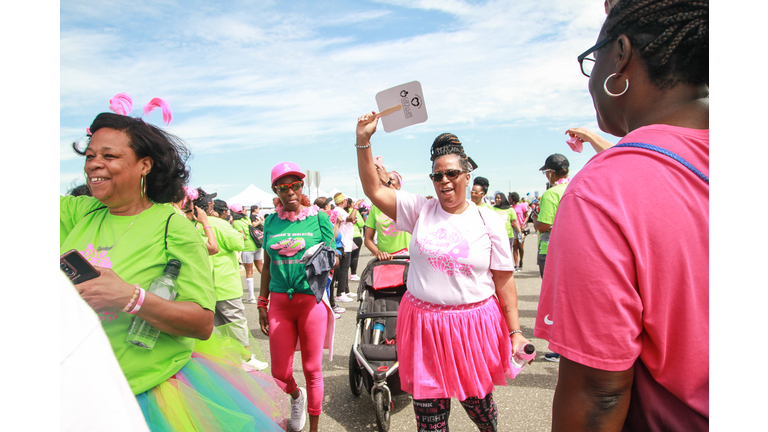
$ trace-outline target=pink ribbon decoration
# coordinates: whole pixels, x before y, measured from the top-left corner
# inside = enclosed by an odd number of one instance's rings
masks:
[[[172,116],[170,108],[168,104],[163,99],[159,98],[153,98],[143,109],[144,114],[148,114],[150,112],[155,108],[161,108],[162,112],[163,120],[166,126],[171,122]]]
[[[127,115],[131,112],[133,107],[133,103],[132,99],[128,94],[124,93],[117,93],[110,101],[110,108],[114,113],[122,115]]]
[[[581,153],[583,150],[583,141],[579,138],[576,136],[572,136],[574,137],[569,138],[566,142],[574,152]]]

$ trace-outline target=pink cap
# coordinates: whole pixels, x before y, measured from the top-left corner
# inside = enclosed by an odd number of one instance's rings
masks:
[[[289,175],[294,175],[302,179],[306,176],[301,170],[297,163],[289,162],[282,162],[277,164],[272,168],[271,175],[271,182],[274,186],[276,180],[282,177]]]
[[[234,203],[228,206],[230,210],[231,210],[237,213],[241,213],[242,211],[242,207],[240,204]]]

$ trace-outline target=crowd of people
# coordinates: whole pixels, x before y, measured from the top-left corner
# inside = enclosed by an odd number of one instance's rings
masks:
[[[446,132],[434,138],[428,160],[435,195],[426,197],[403,190],[403,176],[374,162],[372,145],[380,116],[374,111],[357,118],[355,147],[359,178],[370,204],[338,194],[310,201],[303,193],[305,175],[294,161],[276,163],[270,173],[274,212],[222,200],[200,188],[189,187],[188,150],[181,139],[130,114],[133,100],[121,93],[110,101],[111,112],[97,115],[88,129],[86,146],[72,145],[85,160],[86,184],[60,198],[60,252],[78,251],[96,270],[98,277],[65,287],[69,321],[92,327],[98,317],[104,338],[83,338],[91,354],[77,356],[79,343],[70,343],[73,359],[96,362],[110,350],[117,363],[101,359],[93,370],[121,380],[113,391],[125,410],[106,410],[130,416],[136,430],[166,431],[299,430],[319,431],[325,390],[322,363],[324,349],[332,362],[335,322],[347,310],[337,304],[356,301],[349,281],[357,281],[362,245],[380,262],[401,254],[409,255],[408,286],[398,309],[396,338],[401,388],[411,396],[417,431],[448,431],[451,401],[456,398],[480,431],[498,431],[499,406],[508,403],[494,398],[494,387],[508,385],[513,377],[510,358],[534,336],[549,342],[545,359],[559,364],[552,410],[552,431],[704,431],[709,426],[709,366],[688,360],[709,358],[708,243],[709,215],[708,2],[686,0],[606,0],[606,18],[595,45],[578,57],[602,130],[621,138],[616,146],[586,128],[568,128],[569,144],[589,142],[597,154],[572,178],[569,159],[559,152],[542,158],[547,187],[542,197],[490,191],[489,179],[473,174],[478,168],[457,136]],[[537,262],[542,285],[533,334],[523,335],[514,274],[522,271],[526,235],[537,235]],[[269,339],[268,359],[255,355],[244,304],[256,304],[260,331]],[[153,348],[128,342],[128,332],[141,319],[159,331]],[[157,294],[155,282],[172,262],[181,263],[170,298]],[[653,202],[660,201],[690,228],[682,234],[674,224],[660,224]],[[294,354],[299,351],[306,387],[300,387],[293,375]],[[321,278],[308,277],[306,262],[323,259]],[[172,116],[162,100],[153,99],[143,111],[161,107],[167,125]],[[260,275],[259,293],[255,293],[254,268]],[[111,393],[98,403],[109,406]],[[86,414],[74,407],[69,416]],[[136,398],[125,403],[126,391]]]

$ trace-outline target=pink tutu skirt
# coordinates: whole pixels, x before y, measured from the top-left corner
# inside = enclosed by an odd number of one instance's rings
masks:
[[[508,327],[502,315],[498,301],[494,295],[478,303],[462,305],[438,305],[419,300],[406,291],[399,308],[397,323],[397,353],[402,390],[411,394],[414,399],[455,398],[462,401],[470,397],[482,398],[491,393],[496,385],[506,385],[506,378],[512,378],[511,354],[512,350]]]

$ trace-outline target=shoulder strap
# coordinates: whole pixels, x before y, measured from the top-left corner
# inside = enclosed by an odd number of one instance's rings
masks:
[[[666,149],[650,144],[632,142],[634,143],[624,143],[613,146],[612,148],[623,147],[629,147],[640,148],[657,152],[673,159],[687,168],[708,184],[709,184],[709,177],[704,174],[682,157]]]
[[[108,208],[105,206],[101,206],[94,209],[93,209],[84,215],[85,216],[89,215],[90,214],[100,210]]]
[[[167,249],[168,251],[167,243],[167,239],[169,227],[170,220],[171,218],[175,213],[171,213],[168,218],[166,222],[165,235],[164,242],[166,251]]]

